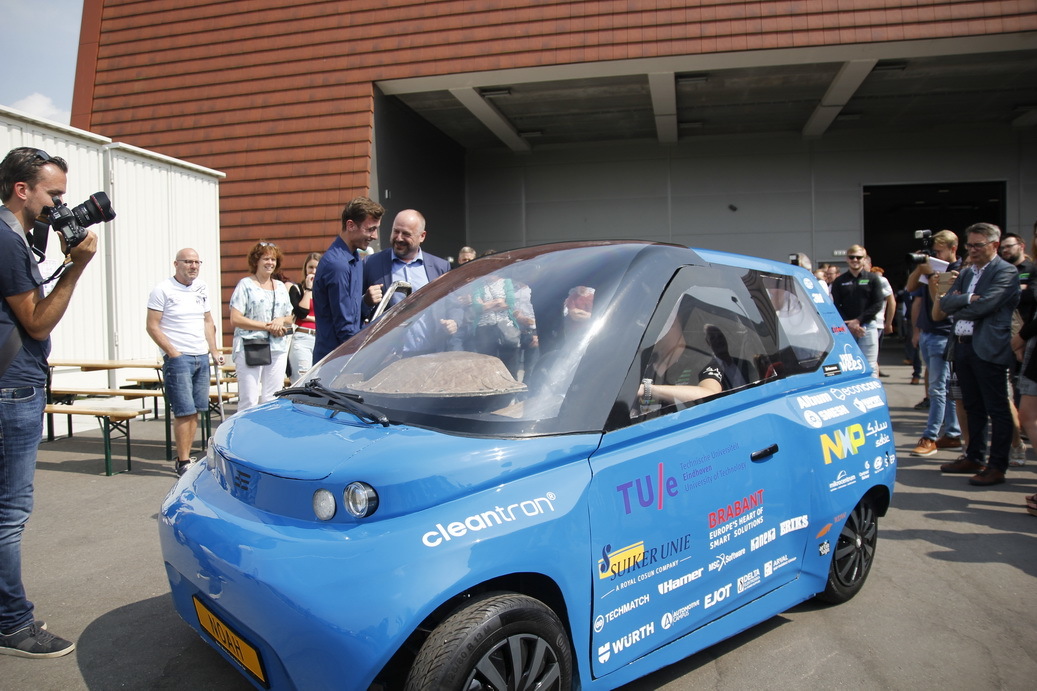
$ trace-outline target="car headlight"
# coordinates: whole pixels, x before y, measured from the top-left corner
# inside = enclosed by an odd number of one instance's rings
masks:
[[[366,483],[357,481],[349,484],[346,488],[343,495],[344,504],[347,511],[356,518],[363,518],[372,515],[378,507],[379,500],[374,488]]]
[[[314,492],[313,499],[313,509],[314,513],[319,520],[327,521],[334,517],[336,510],[336,501],[334,496],[328,489],[319,489]]]

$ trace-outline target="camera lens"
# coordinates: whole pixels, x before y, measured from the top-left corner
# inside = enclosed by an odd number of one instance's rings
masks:
[[[112,208],[110,200],[104,192],[97,192],[89,197],[85,202],[71,209],[79,224],[83,227],[87,227],[103,221],[110,221],[114,219],[116,215]]]

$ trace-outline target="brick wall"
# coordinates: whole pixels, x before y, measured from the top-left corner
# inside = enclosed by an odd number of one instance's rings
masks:
[[[522,67],[679,55],[1007,33],[1037,29],[1037,4],[1032,0],[976,1],[948,0],[848,0],[657,2],[622,0],[547,2],[536,0],[450,0],[427,2],[400,0],[85,0],[72,125],[228,173],[220,188],[224,276],[229,287],[246,271],[245,254],[255,239],[274,239],[290,254],[286,265],[294,276],[304,253],[325,248],[335,232],[342,203],[369,190],[373,80]]]

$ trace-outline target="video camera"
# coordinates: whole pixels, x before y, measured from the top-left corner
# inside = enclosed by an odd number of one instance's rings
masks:
[[[932,230],[924,229],[926,230],[915,230],[914,235],[915,239],[922,241],[922,248],[917,252],[908,253],[905,257],[905,262],[909,265],[916,265],[926,263],[931,255],[933,257],[932,244]]]
[[[97,192],[89,197],[86,201],[71,209],[57,197],[52,198],[54,206],[49,209],[49,222],[52,228],[65,239],[67,249],[72,249],[85,239],[87,235],[86,228],[102,221],[108,222],[116,217],[109,198],[104,192]]]

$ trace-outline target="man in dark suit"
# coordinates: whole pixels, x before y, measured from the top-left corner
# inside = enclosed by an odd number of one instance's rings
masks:
[[[941,466],[941,471],[947,473],[975,474],[969,481],[971,485],[988,486],[1003,483],[1007,469],[1014,425],[1010,409],[1009,371],[1015,360],[1010,346],[1012,314],[1019,300],[1019,278],[1015,266],[998,256],[1000,229],[989,223],[977,223],[966,229],[969,266],[960,273],[948,292],[939,299],[940,310],[953,317],[952,357],[968,418],[969,442],[964,454],[955,462]],[[990,417],[991,439],[988,465],[984,462],[986,447],[986,423]]]
[[[369,317],[381,300],[384,291],[395,281],[406,281],[416,291],[449,270],[449,263],[443,259],[422,251],[421,244],[426,236],[426,220],[417,210],[408,209],[398,213],[394,220],[390,237],[391,247],[374,254],[365,261],[363,288],[364,292],[365,316]],[[403,299],[403,294],[393,294],[390,306]]]

